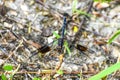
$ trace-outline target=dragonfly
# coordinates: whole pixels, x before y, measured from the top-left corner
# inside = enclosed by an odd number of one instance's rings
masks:
[[[67,19],[68,14],[65,13],[63,19],[63,23],[62,27],[61,31],[62,29],[61,34],[61,38],[58,39],[58,47],[60,50],[61,53],[63,50],[64,38],[65,31],[67,24],[66,17]]]
[[[64,50],[63,45],[64,47],[64,43],[65,31],[68,23],[67,18],[69,15],[66,13],[64,13],[63,18],[63,24],[61,30],[61,35],[59,39],[57,40],[58,42],[58,48],[57,46],[58,51],[60,54],[63,53]],[[37,51],[33,51],[31,56],[28,58],[30,59],[34,56],[39,53],[43,53],[44,54],[50,51],[51,49],[50,45],[54,43],[55,41],[56,43],[56,40],[52,42],[37,49]],[[78,43],[75,47],[76,49],[83,52],[88,50],[88,48],[79,44]]]
[[[65,37],[64,33],[65,35],[65,30],[67,26],[67,20],[66,19],[68,15],[67,13],[62,14],[64,15],[63,18],[63,24],[61,30],[61,36],[58,40],[58,47],[57,48],[60,53],[62,53],[63,49],[64,41],[64,35]],[[39,53],[39,52],[44,54],[45,53],[49,52],[51,49],[49,45],[54,44],[52,43],[56,42],[56,40],[52,42],[37,49],[37,53],[36,51],[31,52],[34,54],[29,57],[30,58]]]

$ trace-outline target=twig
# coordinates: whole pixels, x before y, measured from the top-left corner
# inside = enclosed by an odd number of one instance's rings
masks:
[[[75,35],[75,37],[73,41],[72,40],[72,44],[75,44],[76,40],[78,41],[82,27],[86,20],[86,17],[84,17],[79,26],[79,30],[78,31]],[[93,0],[90,2],[90,6],[88,8],[87,12],[88,14],[91,10],[93,4]],[[79,36],[78,37],[78,35],[79,35]]]
[[[55,71],[58,71],[60,68],[63,62],[64,53],[63,55],[62,53],[59,57],[59,60],[60,62],[58,66],[56,66]]]
[[[6,58],[2,64],[4,64],[7,60],[11,58],[11,57],[15,52],[21,45],[23,42],[24,41],[20,42],[20,43],[16,48],[15,50],[11,52],[10,50],[10,53],[7,58]]]
[[[54,70],[41,70],[41,72],[37,72],[25,71],[19,71],[14,74],[52,74],[57,72]],[[98,73],[98,71],[94,72],[96,71],[84,71],[80,74],[94,74]],[[81,72],[78,71],[73,72],[75,71],[72,72],[68,72],[64,71],[64,74],[79,74]],[[11,74],[13,72],[6,72],[6,74]],[[5,72],[0,72],[0,74],[3,74]]]

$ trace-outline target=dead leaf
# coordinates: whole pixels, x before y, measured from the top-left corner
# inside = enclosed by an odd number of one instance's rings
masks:
[[[94,2],[93,7],[94,7],[99,10],[102,9],[106,8],[110,6],[108,3],[106,3]]]

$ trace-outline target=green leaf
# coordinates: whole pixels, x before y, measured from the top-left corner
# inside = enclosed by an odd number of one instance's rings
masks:
[[[68,42],[66,40],[64,43],[65,48],[70,56],[71,53],[70,48],[69,49]]]
[[[63,75],[63,70],[59,70],[58,69],[57,74]]]
[[[58,40],[54,41],[53,45],[57,45],[58,44]]]
[[[77,14],[79,15],[80,14],[88,16],[89,16],[91,15],[86,13],[86,12],[79,10],[78,11],[76,7],[78,3],[78,0],[73,0],[72,7],[72,14],[76,13]]]
[[[120,30],[119,30],[108,40],[108,44],[112,43],[113,40],[119,35],[120,35]]]
[[[78,14],[85,15],[90,17],[91,15],[85,12],[80,10],[76,10],[77,15]]]
[[[111,2],[113,0],[94,0],[94,2]]]
[[[77,11],[76,7],[78,3],[78,0],[74,0],[72,4],[72,13],[75,13],[76,9]]]
[[[5,64],[3,67],[4,70],[9,71],[13,70],[13,66],[9,64]]]
[[[98,0],[94,0],[94,2],[98,2]]]
[[[53,34],[53,36],[54,34],[56,38],[59,39],[60,37],[60,35],[54,31]]]
[[[82,74],[78,74],[76,75],[80,77],[81,75]]]
[[[36,78],[36,77],[31,80],[43,80],[40,78]]]
[[[7,80],[7,78],[3,73],[1,76],[2,80]]]
[[[120,69],[120,62],[118,63],[117,63],[113,65],[110,67],[109,67],[106,69],[102,71],[94,76],[93,76],[87,80],[99,80],[104,77],[112,73],[112,72],[116,72],[115,71]]]

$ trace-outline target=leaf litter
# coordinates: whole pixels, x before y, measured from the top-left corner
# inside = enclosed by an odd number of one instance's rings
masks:
[[[79,27],[85,15],[82,15],[72,14],[72,0],[67,1],[65,0],[58,0],[60,1],[54,0],[46,0],[45,2],[41,0],[8,0],[10,1],[5,0],[5,4],[3,6],[1,1],[1,7],[2,7],[0,11],[1,14],[0,19],[1,17],[0,24],[0,65],[3,66],[3,64],[8,63],[13,65],[14,69],[15,70],[19,65],[19,69],[14,74],[13,80],[19,79],[22,80],[26,79],[30,80],[34,78],[35,77],[47,78],[52,79],[54,78],[59,79],[76,79],[76,80],[80,78],[77,74],[82,74],[82,78],[85,79],[89,78],[92,75],[94,75],[100,71],[113,64],[118,61],[119,55],[119,38],[116,39],[112,44],[113,45],[107,45],[106,42],[111,36],[115,31],[119,29],[120,22],[119,21],[120,16],[119,13],[119,6],[116,1],[112,1],[111,3],[107,4],[97,7],[93,5],[90,12],[91,16],[89,18],[85,17],[85,20],[80,30],[75,31],[75,29],[73,32],[73,28]],[[57,44],[53,45],[49,45],[51,49],[49,52],[42,54],[44,53],[39,53],[38,49],[45,45],[49,43],[49,39],[51,36],[53,40],[57,40],[53,36],[52,32],[57,31],[60,33],[63,21],[63,13],[67,13],[71,16],[68,18],[69,24],[68,22],[65,35],[65,39],[68,43],[71,51],[70,57],[64,49],[63,52],[64,56],[61,56],[57,50]],[[85,12],[89,8],[88,4],[90,4],[91,0],[80,0],[82,1],[78,1],[77,8],[78,10],[82,10]],[[85,51],[80,51],[75,48],[78,44],[79,44],[85,47]],[[116,79],[120,76],[110,75],[112,76],[108,76],[108,79],[112,78]],[[37,52],[37,54],[29,59],[29,57],[35,52]],[[8,8],[9,10],[3,14],[1,10],[6,11],[5,8]],[[1,67],[0,72],[0,74],[3,74],[4,72]],[[82,32],[78,35],[74,35],[78,32],[76,31],[80,31]],[[62,74],[57,73],[57,71],[61,70]],[[97,12],[101,15],[99,16],[94,12]],[[73,45],[72,41],[76,41]],[[56,77],[56,74],[60,74],[58,75]],[[72,16],[74,16],[74,20],[73,18]],[[7,73],[10,74],[10,72]],[[103,7],[101,8],[98,7]],[[115,11],[116,13],[113,12]],[[62,58],[63,60],[60,59]]]

